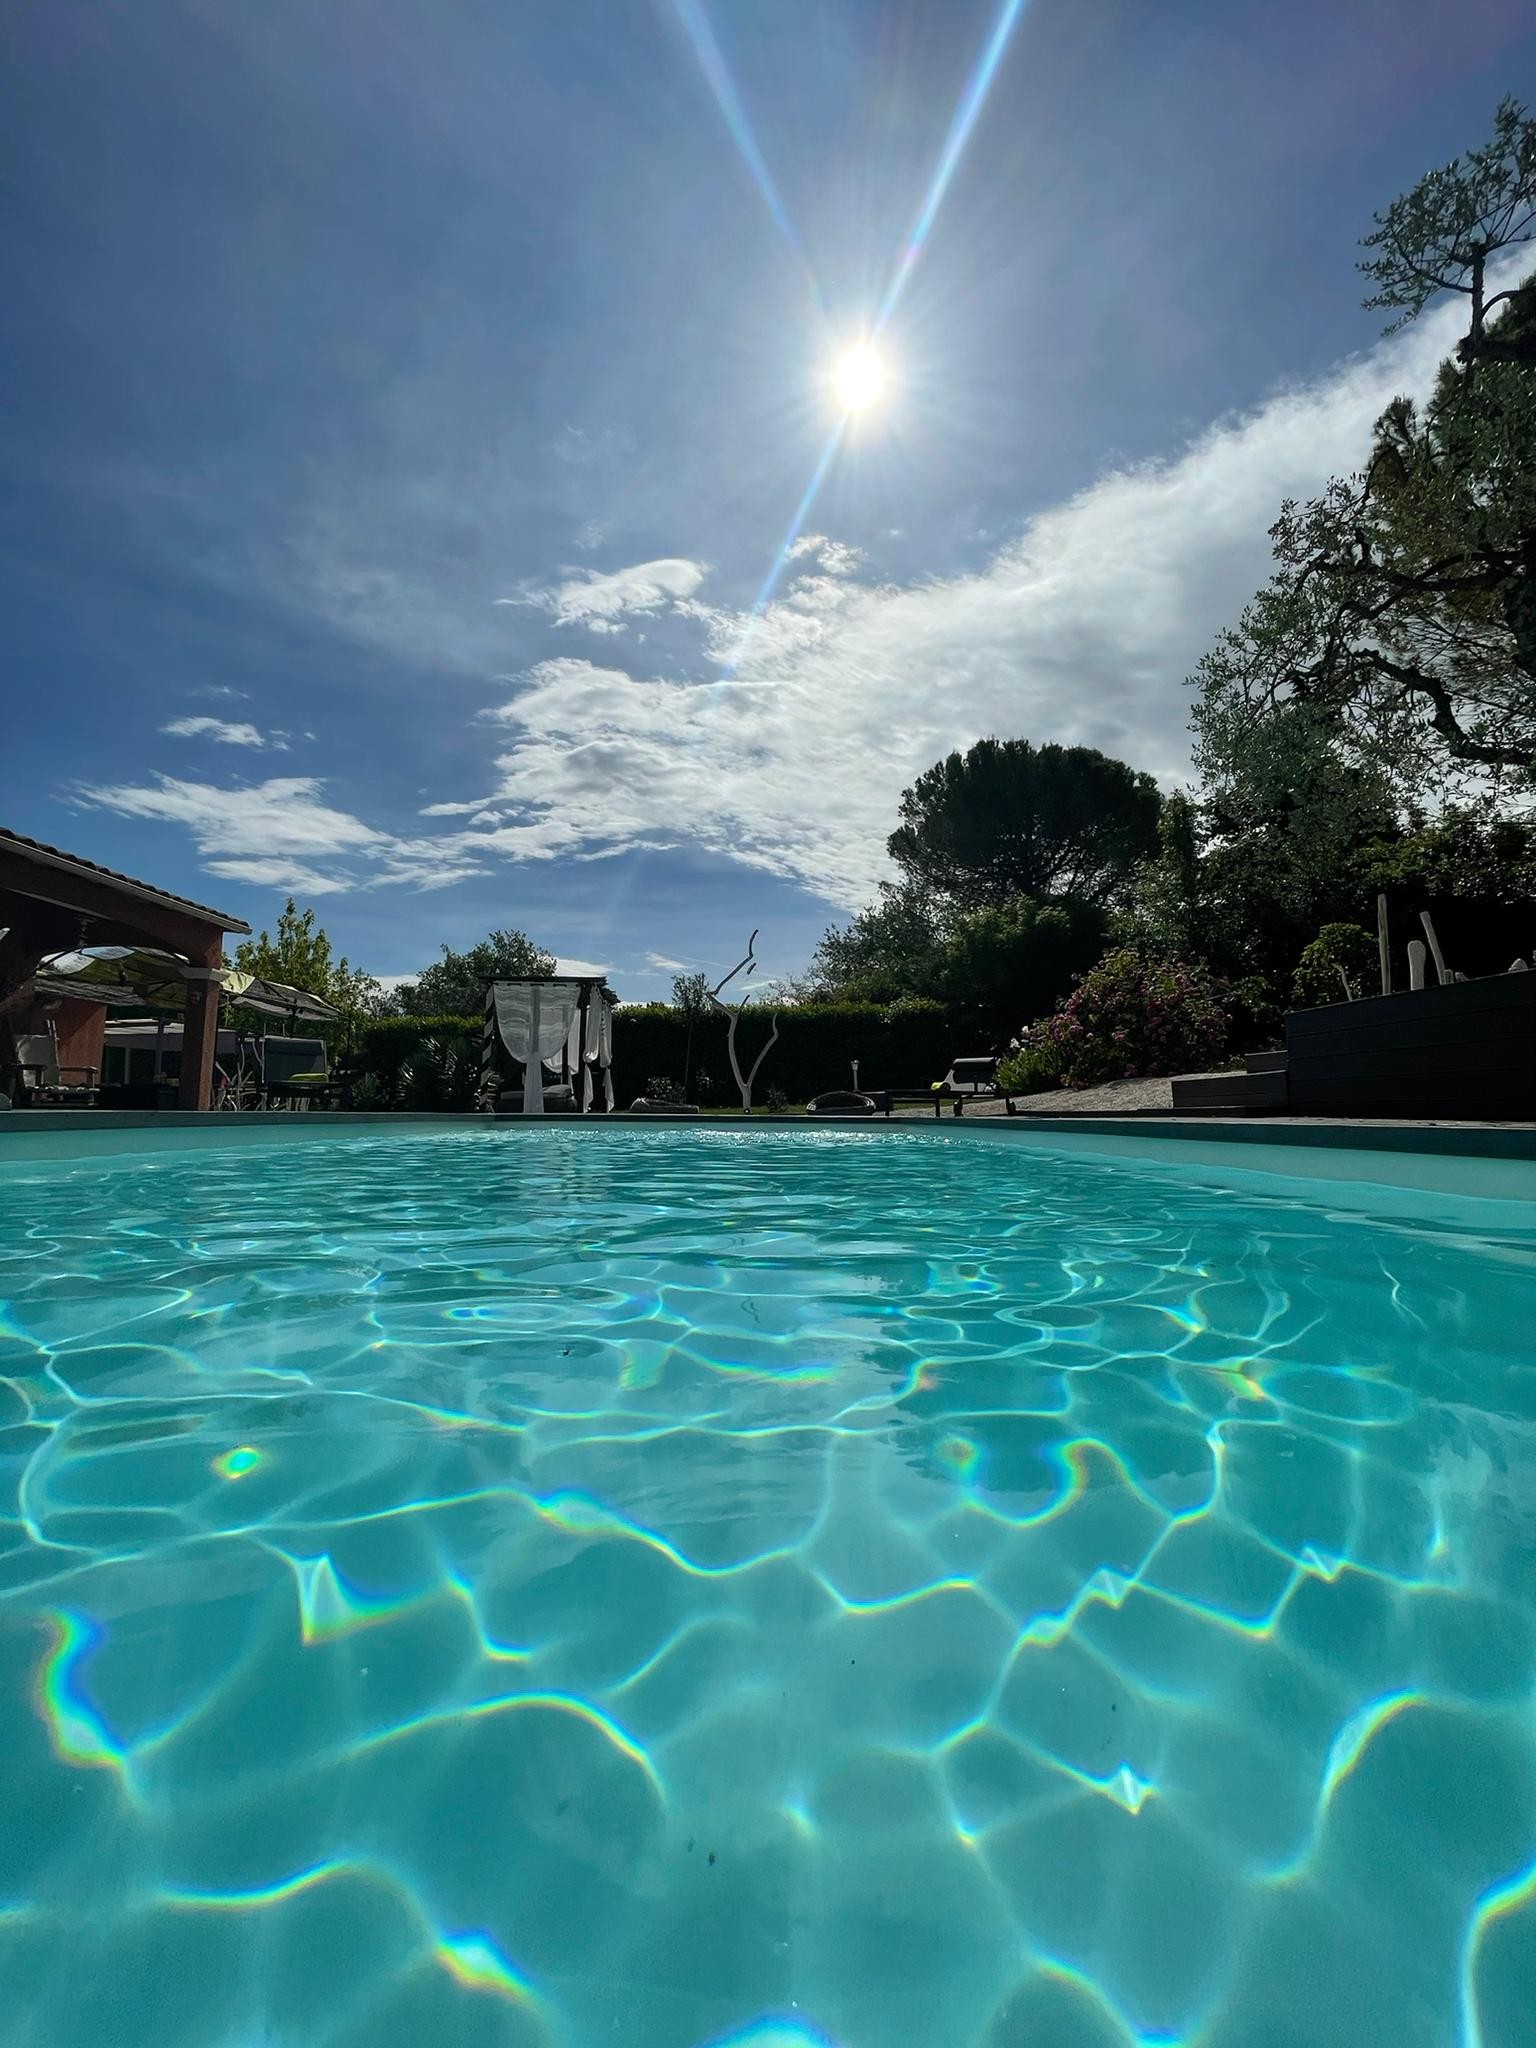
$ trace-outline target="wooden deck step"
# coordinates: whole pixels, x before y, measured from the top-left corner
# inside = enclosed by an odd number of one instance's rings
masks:
[[[1256,1110],[1285,1110],[1289,1105],[1287,1077],[1283,1071],[1262,1071],[1256,1072],[1228,1072],[1177,1077],[1172,1082],[1173,1108],[1177,1110],[1252,1112]]]

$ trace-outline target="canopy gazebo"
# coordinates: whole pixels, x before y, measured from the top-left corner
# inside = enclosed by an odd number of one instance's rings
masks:
[[[498,1049],[503,1049],[523,1067],[522,1114],[542,1115],[551,1096],[561,1107],[591,1113],[597,1077],[601,1077],[606,1112],[614,1108],[612,1075],[612,1016],[617,997],[603,976],[558,976],[492,981],[486,990],[479,1096],[484,1107],[496,1108]],[[545,1084],[544,1071],[560,1077],[551,1085]]]
[[[210,1107],[219,1011],[218,992],[226,933],[250,933],[244,921],[0,827],[0,1089],[15,1058],[14,1035],[37,1001],[37,977],[46,960],[75,948],[154,948],[177,956],[184,1027],[178,1104],[187,1110]]]

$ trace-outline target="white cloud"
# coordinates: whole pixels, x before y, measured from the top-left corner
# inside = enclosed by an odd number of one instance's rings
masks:
[[[164,735],[182,738],[202,738],[218,744],[254,748],[269,746],[278,750],[287,750],[286,736],[281,734],[265,735],[255,726],[247,722],[228,722],[209,716],[183,716],[173,720],[159,728]]]
[[[822,572],[799,579],[742,637],[744,619],[684,597],[719,660],[735,657],[735,677],[711,684],[633,675],[573,658],[541,662],[494,715],[513,733],[495,802],[515,808],[516,819],[475,838],[484,851],[536,858],[689,842],[782,875],[842,906],[865,901],[879,878],[901,788],[941,754],[990,733],[1094,745],[1172,781],[1188,774],[1188,677],[1200,656],[1269,573],[1268,527],[1286,495],[1306,495],[1364,459],[1373,422],[1394,392],[1424,389],[1454,340],[1462,308],[1450,305],[1312,385],[1278,392],[1249,414],[1220,421],[1172,458],[1114,472],[1034,519],[975,573],[906,587],[859,585],[827,559],[837,544],[808,536],[797,552]]]
[[[349,879],[280,858],[266,859],[207,859],[202,863],[206,872],[222,879],[236,880],[256,886],[315,896],[342,892],[351,886]]]
[[[556,973],[572,977],[594,977],[604,975],[609,971],[606,965],[593,963],[578,959],[559,956],[556,962]]]
[[[84,786],[74,793],[75,802],[135,818],[180,824],[191,833],[207,873],[256,885],[321,894],[362,886],[398,884],[435,891],[484,870],[462,845],[462,833],[441,840],[397,838],[321,801],[324,783],[309,777],[274,778],[256,785],[228,787],[192,782],[161,774],[148,785]]]
[[[848,543],[837,541],[821,534],[807,534],[799,537],[787,552],[786,561],[813,560],[826,575],[842,577],[854,575],[863,565],[866,559],[864,551]]]
[[[654,952],[649,952],[644,956],[646,964],[650,967],[663,972],[689,972],[689,963]]]
[[[611,633],[621,631],[624,617],[653,615],[671,601],[692,597],[707,572],[704,564],[681,557],[656,559],[612,572],[582,569],[551,588],[529,589],[517,597],[496,599],[498,605],[528,605],[549,611],[557,625],[583,624],[595,632]]]

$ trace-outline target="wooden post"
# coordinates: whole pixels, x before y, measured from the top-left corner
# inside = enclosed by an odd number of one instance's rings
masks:
[[[1424,910],[1419,915],[1436,969],[1438,980],[1441,984],[1449,983],[1453,978],[1447,967],[1429,910]]]
[[[497,1058],[498,1030],[495,999],[496,983],[490,982],[486,989],[477,1096],[477,1107],[484,1113],[494,1114],[497,1108],[498,1089]]]
[[[1391,994],[1392,988],[1388,925],[1387,898],[1385,893],[1379,893],[1377,899],[1377,926],[1381,989],[1382,995]]]
[[[215,939],[199,949],[199,956],[193,960],[187,985],[184,1013],[181,1067],[178,1091],[178,1109],[206,1111],[211,1107],[213,1078],[220,1013],[221,984],[213,977],[222,963],[222,939]]]

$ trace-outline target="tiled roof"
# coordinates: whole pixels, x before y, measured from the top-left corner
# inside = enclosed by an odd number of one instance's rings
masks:
[[[249,933],[251,927],[240,919],[61,849],[0,827],[0,852],[8,846],[42,856],[50,866],[61,864],[127,887],[170,908],[186,912],[227,932]]]

